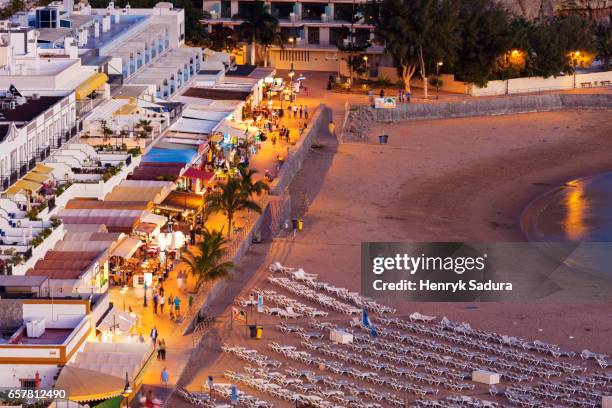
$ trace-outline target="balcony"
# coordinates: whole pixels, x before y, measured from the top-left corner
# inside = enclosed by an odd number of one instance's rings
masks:
[[[20,178],[18,170],[14,170],[11,172],[10,179],[10,184],[14,184]]]
[[[20,178],[25,176],[27,174],[28,170],[28,163],[26,162],[22,162],[19,169],[19,176]]]
[[[39,158],[40,161],[43,161],[49,156],[50,152],[50,147],[48,146],[43,148],[38,149],[37,154]]]

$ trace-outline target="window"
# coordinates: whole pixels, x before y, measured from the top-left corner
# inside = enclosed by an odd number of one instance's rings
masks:
[[[222,0],[221,3],[221,18],[231,18],[231,1],[227,0]]]
[[[281,27],[281,32],[283,36],[286,40],[285,44],[290,44],[288,40],[290,38],[302,38],[303,27]]]
[[[347,38],[348,34],[348,29],[345,27],[331,27],[330,30],[330,45],[336,45],[342,44],[343,40]]]
[[[325,13],[326,9],[326,3],[302,3],[302,20],[321,20],[321,15]]]
[[[20,379],[21,387],[23,389],[35,389],[36,387],[36,380],[34,379]]]
[[[334,3],[334,20],[342,20],[350,22],[355,13],[354,10],[355,5],[351,4],[339,3]]]
[[[297,51],[299,50],[294,51],[285,49],[280,51],[280,61],[299,62],[309,62],[309,51]]]
[[[290,2],[271,2],[271,13],[278,19],[285,20],[289,20],[290,15],[294,10],[294,3]]]
[[[309,27],[308,30],[308,44],[319,44],[320,31],[319,27]]]
[[[238,13],[247,15],[249,14],[253,14],[254,9],[255,5],[254,2],[250,1],[246,2],[242,1],[238,1]]]

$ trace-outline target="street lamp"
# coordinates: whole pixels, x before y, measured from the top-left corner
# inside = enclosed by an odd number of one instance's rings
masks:
[[[124,285],[120,290],[121,296],[122,294],[123,306],[123,310],[125,313],[126,309],[125,296],[127,292],[128,289],[126,284],[124,280]]]
[[[295,40],[293,37],[289,37],[288,40],[291,45],[292,50],[291,53],[291,71],[295,70],[294,69],[294,48]]]
[[[132,390],[128,378],[128,374],[126,371],[125,377],[126,383],[125,381],[124,391],[123,389],[121,396],[126,399],[125,400],[126,404],[125,405],[126,408],[129,408],[129,402],[128,398],[130,394],[131,396]]]
[[[369,77],[368,70],[368,56],[364,55],[363,58],[363,59],[365,63],[366,79],[366,81]]]
[[[439,72],[440,68],[443,64],[443,62],[439,61],[436,65],[436,99],[439,99],[439,81],[440,83],[439,76]]]
[[[573,66],[573,88],[576,88],[576,68],[578,63],[578,59],[580,56],[580,51],[575,51],[571,54],[573,54],[573,60],[572,58]]]

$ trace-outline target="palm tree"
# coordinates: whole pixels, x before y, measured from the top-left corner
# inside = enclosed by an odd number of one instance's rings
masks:
[[[234,266],[232,262],[223,262],[222,260],[226,253],[225,244],[227,242],[220,231],[216,230],[212,232],[204,228],[203,235],[203,239],[199,242],[195,248],[191,248],[184,252],[181,257],[181,261],[187,265],[190,274],[196,278],[196,282],[195,291],[197,292],[202,284],[215,281],[219,279],[228,279],[230,276],[230,271]]]
[[[264,191],[268,191],[270,189],[267,183],[263,182],[262,180],[254,181],[253,176],[258,172],[253,169],[248,169],[243,166],[239,167],[241,181],[241,186],[242,190],[248,194],[248,196],[252,196],[254,193],[258,196],[262,194]]]
[[[146,138],[152,132],[153,128],[151,120],[140,119],[136,125],[137,128],[141,129],[141,137]]]
[[[277,18],[270,13],[270,7],[260,0],[252,3],[249,9],[238,13],[231,17],[234,20],[239,20],[243,22],[237,27],[237,31],[240,37],[248,42],[251,47],[250,60],[250,65],[255,65],[255,56],[258,44],[264,45],[264,50],[267,54],[267,49],[271,44],[282,40],[279,31],[279,26]],[[265,59],[267,65],[267,56],[266,54]]]
[[[227,181],[219,185],[220,191],[206,195],[206,213],[212,213],[223,212],[228,221],[228,228],[227,235],[229,240],[231,234],[234,216],[238,210],[251,210],[261,214],[262,208],[250,198],[250,194],[243,189],[241,181],[235,177],[229,177]]]

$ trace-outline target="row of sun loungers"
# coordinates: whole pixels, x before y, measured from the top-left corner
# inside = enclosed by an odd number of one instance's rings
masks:
[[[389,316],[394,310],[350,291],[319,281],[318,276],[274,263],[269,269],[273,274],[267,280],[280,291],[254,289],[253,293],[265,297],[265,313],[287,319],[310,318],[308,326],[284,321],[276,326],[282,333],[295,335],[302,340],[297,346],[269,343],[268,348],[286,359],[323,370],[330,375],[322,375],[288,366],[282,373],[276,372],[282,363],[254,350],[224,345],[222,350],[258,367],[245,367],[246,373],[227,372],[231,379],[279,399],[307,406],[326,408],[344,407],[379,408],[381,401],[385,405],[406,406],[405,394],[418,396],[417,400],[411,399],[410,406],[497,408],[499,404],[473,397],[452,395],[441,399],[435,397],[441,389],[470,394],[476,385],[469,381],[474,370],[486,370],[500,374],[506,388],[490,387],[490,395],[507,400],[514,407],[574,407],[595,408],[601,405],[601,397],[612,392],[612,374],[604,371],[586,374],[588,366],[566,359],[576,357],[576,353],[553,344],[535,340],[528,340],[473,328],[468,323],[414,313],[406,318]],[[327,309],[348,316],[360,316],[362,307],[372,313],[367,326],[357,317],[351,322],[314,320],[328,317]],[[583,360],[593,360],[603,369],[609,366],[609,356],[584,350],[578,356]],[[328,339],[331,329],[352,333],[353,341],[346,344],[331,343]],[[252,298],[236,300],[240,306],[256,306]],[[371,387],[357,387],[358,382],[370,383]]]
[[[237,389],[237,406],[245,407],[250,408],[273,408],[273,404],[267,401],[262,400],[254,396],[250,395],[239,389]],[[215,383],[212,388],[212,392],[222,397],[223,399],[230,400],[232,395],[232,385],[228,383]]]
[[[249,349],[244,347],[236,346],[230,346],[225,343],[222,347],[222,351],[226,353],[230,353],[234,355],[240,359],[256,365],[262,367],[279,367],[283,364],[281,362],[268,358],[268,357],[257,352],[257,350]]]
[[[408,322],[396,318],[388,319],[383,318],[376,320],[387,326],[392,325],[411,332],[432,337],[467,348],[475,349],[482,352],[508,360],[513,360],[531,366],[535,370],[542,371],[542,376],[552,376],[554,372],[572,374],[578,372],[584,372],[587,368],[580,365],[554,359],[544,357],[540,357],[531,353],[523,351],[519,351],[513,348],[482,339],[468,336],[463,333],[459,334],[455,332],[447,332],[441,325],[430,325],[418,323]]]
[[[335,286],[318,280],[318,275],[314,274],[308,274],[302,269],[283,267],[280,263],[276,262],[269,266],[269,270],[273,273],[279,272],[284,274],[293,280],[302,282],[307,286],[315,290],[322,290],[344,301],[354,304],[360,308],[364,307],[368,310],[380,314],[392,314],[396,312],[395,309],[381,304],[371,299],[362,296],[356,292],[351,292],[345,288]]]
[[[207,394],[200,393],[196,392],[192,392],[188,391],[183,388],[179,387],[177,390],[178,394],[186,401],[192,405],[195,406],[209,408],[213,408],[217,407],[214,398],[212,398]]]
[[[337,312],[349,315],[358,315],[361,313],[361,309],[340,301],[328,295],[323,294],[300,283],[295,282],[288,278],[282,278],[269,277],[268,281],[274,285],[280,287],[296,296],[307,299],[310,301],[333,310]]]
[[[282,399],[296,402],[300,405],[327,408],[351,407],[356,408],[382,408],[381,402],[392,396],[387,393],[379,392],[371,388],[358,387],[346,381],[333,378],[327,375],[319,375],[307,370],[287,369],[283,372],[273,371],[266,369],[249,367],[245,367],[245,371],[254,377],[262,379],[269,383],[285,388],[286,392]]]

